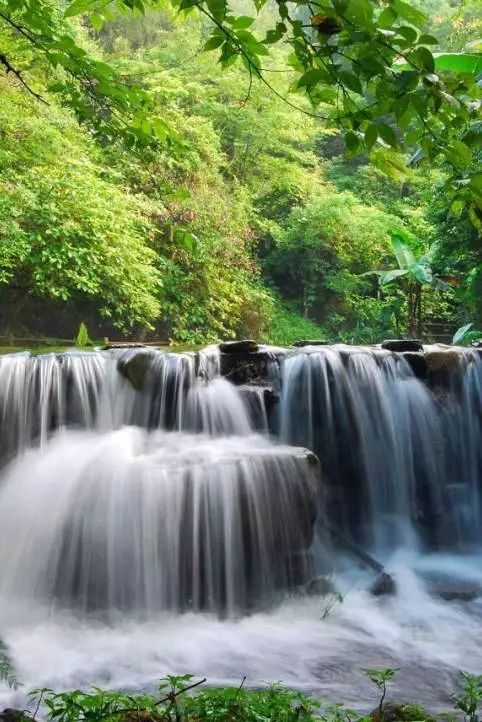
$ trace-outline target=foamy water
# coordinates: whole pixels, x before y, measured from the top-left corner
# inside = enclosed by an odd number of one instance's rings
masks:
[[[204,614],[160,615],[142,623],[126,618],[108,626],[98,621],[79,620],[60,612],[31,609],[31,623],[12,623],[12,613],[3,609],[1,623],[4,638],[10,648],[23,687],[15,692],[4,689],[0,698],[3,705],[24,704],[24,690],[45,686],[61,689],[99,685],[112,688],[143,689],[154,687],[158,679],[169,673],[190,673],[197,676],[207,676],[209,685],[236,684],[246,675],[248,684],[256,686],[275,681],[308,691],[331,702],[340,701],[367,709],[376,704],[376,693],[362,672],[365,667],[400,667],[391,692],[392,698],[422,701],[434,709],[450,707],[450,694],[455,691],[459,669],[477,673],[482,669],[482,607],[480,602],[446,602],[428,595],[424,584],[414,570],[422,571],[453,568],[465,580],[482,581],[480,559],[432,556],[393,559],[390,568],[397,580],[398,592],[394,597],[374,598],[366,590],[366,572],[352,571],[338,582],[340,590],[347,593],[342,603],[335,603],[325,620],[323,615],[330,598],[288,598],[275,610],[226,621]]]

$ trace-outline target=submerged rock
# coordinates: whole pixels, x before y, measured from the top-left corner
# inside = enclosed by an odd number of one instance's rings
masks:
[[[382,342],[381,347],[386,350],[397,352],[419,352],[423,351],[423,345],[421,341],[417,339],[390,339]]]
[[[374,596],[392,595],[396,593],[396,585],[394,580],[392,576],[385,572],[381,572],[373,583],[370,588],[370,593]]]
[[[472,601],[482,595],[482,588],[477,582],[465,579],[455,578],[450,575],[442,573],[434,573],[424,575],[424,579],[428,590],[432,595],[437,596],[446,601]]]
[[[326,596],[332,594],[336,594],[337,590],[333,582],[329,577],[321,576],[317,576],[310,580],[305,586],[304,590],[307,595],[314,596]]]
[[[224,342],[219,345],[221,353],[229,354],[248,353],[255,353],[259,350],[259,346],[257,342],[250,339],[245,340]]]
[[[451,373],[455,372],[459,369],[460,355],[456,350],[442,350],[440,351],[432,351],[425,354],[425,359],[428,371],[431,373]]]

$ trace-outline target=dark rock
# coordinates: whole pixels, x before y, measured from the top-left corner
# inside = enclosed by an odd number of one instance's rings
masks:
[[[240,385],[252,383],[255,384],[271,383],[272,379],[272,375],[273,365],[279,364],[279,358],[270,351],[260,351],[251,353],[221,353],[220,360],[220,367],[221,375],[225,377],[235,384]]]
[[[324,340],[301,340],[291,344],[295,347],[314,346],[322,346],[329,345],[329,342]]]
[[[318,576],[310,580],[305,586],[305,593],[311,596],[326,596],[332,594],[336,594],[337,590],[331,579],[327,577],[322,576]]]
[[[146,344],[139,342],[109,342],[102,347],[105,350],[119,349],[140,348],[146,348]]]
[[[255,353],[259,350],[259,346],[257,342],[249,339],[247,340],[233,341],[220,343],[219,346],[221,353],[228,354]]]
[[[117,366],[118,370],[124,377],[128,379],[134,388],[139,391],[145,387],[148,373],[154,354],[150,351],[142,351],[132,354],[129,353],[122,356],[118,361]]]
[[[381,572],[376,579],[370,588],[370,593],[375,596],[392,595],[396,593],[396,585],[394,579],[390,575],[385,572]]]
[[[5,708],[0,714],[0,722],[21,722],[29,720],[33,719],[22,710],[15,709],[11,708]]]
[[[424,578],[428,591],[435,596],[437,596],[446,601],[472,601],[482,595],[482,588],[477,582],[459,578],[455,578],[450,575],[441,573],[426,573]]]
[[[381,347],[386,350],[397,352],[419,352],[423,351],[423,345],[421,341],[416,339],[390,339],[382,342]]]
[[[420,352],[403,352],[403,356],[404,358],[410,366],[415,376],[421,380],[427,380],[427,366],[424,354]]]

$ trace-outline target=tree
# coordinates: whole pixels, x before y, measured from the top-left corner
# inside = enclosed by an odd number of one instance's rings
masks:
[[[482,59],[475,46],[474,52],[462,54],[435,54],[429,49],[439,43],[437,38],[423,31],[427,18],[421,10],[404,0],[390,0],[382,4],[377,0],[294,0],[276,0],[276,9],[263,36],[256,33],[256,15],[238,15],[234,0],[170,0],[184,14],[197,9],[214,27],[204,49],[217,51],[224,68],[241,59],[249,74],[250,84],[257,79],[269,92],[280,93],[269,80],[271,47],[278,44],[290,49],[281,69],[290,69],[290,92],[304,95],[308,102],[283,95],[285,102],[306,114],[326,120],[343,130],[347,153],[368,153],[372,159],[389,169],[401,148],[417,148],[419,159],[440,159],[449,169],[447,188],[454,211],[467,210],[474,225],[482,228],[482,176],[474,155],[481,142],[480,91],[476,81],[482,70]],[[34,0],[0,0],[0,22],[19,37],[55,71],[55,80],[48,87],[74,109],[80,121],[90,123],[98,135],[108,141],[120,136],[133,147],[153,142],[176,143],[176,138],[161,116],[152,115],[151,97],[141,86],[121,82],[110,65],[89,55],[76,41],[69,19],[86,13],[93,28],[100,30],[105,20],[113,17],[113,7],[141,13],[158,5],[157,0],[74,0],[66,5],[63,13],[54,6]],[[6,72],[16,77],[38,100],[43,96],[29,84],[22,69],[4,52],[0,58]],[[254,8],[259,14],[268,0],[254,0]]]
[[[392,248],[398,267],[393,269],[380,271],[370,271],[364,275],[378,275],[380,287],[385,287],[395,282],[401,282],[407,301],[407,324],[409,337],[421,337],[423,329],[423,290],[425,286],[430,286],[442,291],[451,291],[450,286],[433,273],[430,264],[435,252],[435,247],[420,255],[415,255],[411,246],[415,243],[420,247],[420,243],[404,230],[400,228],[391,228],[390,232]]]

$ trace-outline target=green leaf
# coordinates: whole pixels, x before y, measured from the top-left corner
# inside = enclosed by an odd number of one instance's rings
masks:
[[[414,254],[408,244],[412,242],[413,236],[403,229],[399,227],[392,227],[389,230],[393,250],[400,268],[408,271],[416,262]]]
[[[348,89],[361,95],[363,92],[362,86],[359,78],[354,74],[343,71],[338,74],[341,81]]]
[[[311,69],[303,74],[298,80],[297,85],[300,88],[305,87],[310,88],[317,84],[318,82],[322,81],[326,82],[329,78],[329,77],[326,71],[321,69]]]
[[[211,36],[206,42],[203,49],[206,51],[210,51],[215,49],[222,45],[226,41],[226,36],[222,36],[217,34]]]
[[[93,13],[90,17],[90,21],[94,29],[99,33],[102,28],[104,23],[104,19],[101,15],[97,13]]]
[[[403,18],[416,27],[422,27],[428,19],[426,15],[409,4],[400,0],[393,0],[393,9]]]
[[[412,27],[408,26],[401,26],[396,29],[396,34],[400,35],[406,39],[411,45],[417,40],[418,34],[416,30]]]
[[[468,331],[473,327],[473,323],[469,323],[462,326],[457,330],[452,339],[452,345],[457,345],[462,342]]]
[[[360,140],[358,136],[352,131],[348,131],[344,136],[344,138],[347,150],[354,153],[357,152],[360,146]]]
[[[215,19],[221,22],[224,20],[226,14],[227,4],[226,0],[206,0],[206,2],[208,9]]]
[[[482,54],[472,53],[435,53],[434,55],[435,67],[437,71],[444,70],[452,71],[458,73],[470,73],[476,75],[476,76],[482,73]]]
[[[427,72],[432,73],[435,71],[435,60],[433,55],[427,47],[421,46],[415,52],[416,57],[418,61]]]
[[[386,124],[377,124],[377,130],[378,134],[382,139],[386,143],[390,146],[394,148],[397,146],[397,138],[394,129],[390,126]]]
[[[378,137],[378,129],[376,123],[371,123],[366,129],[364,134],[365,142],[368,150],[370,151],[374,145]]]
[[[380,274],[379,281],[380,285],[386,285],[392,282],[398,278],[402,277],[408,274],[408,269],[394,269]]]
[[[81,14],[90,10],[96,5],[98,0],[74,0],[66,9],[64,13],[64,18],[72,17]]]
[[[231,24],[234,29],[247,29],[253,24],[255,19],[249,16],[240,16],[235,18]]]
[[[418,39],[418,43],[421,45],[438,45],[440,41],[435,36],[427,34],[421,34],[419,38]]]

